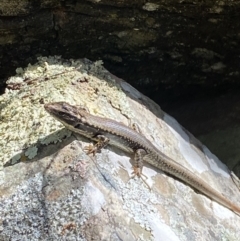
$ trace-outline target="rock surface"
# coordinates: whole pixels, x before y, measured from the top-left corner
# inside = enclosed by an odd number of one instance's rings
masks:
[[[146,181],[151,188],[142,180],[137,178],[131,179],[132,168],[129,156],[117,149],[108,147],[94,157],[86,155],[83,149],[89,144],[88,140],[76,136],[67,130],[44,111],[43,104],[54,101],[65,101],[71,104],[86,105],[92,114],[108,117],[125,123],[134,122],[139,125],[143,134],[164,153],[183,165],[235,202],[240,199],[239,191],[231,179],[228,169],[204,146],[152,101],[140,93],[124,81],[111,74],[103,68],[100,61],[93,63],[87,60],[64,60],[59,57],[41,57],[36,65],[29,65],[26,69],[18,68],[16,76],[9,79],[5,94],[0,97],[1,116],[0,131],[1,135],[0,146],[1,169],[0,176],[0,240],[62,240],[238,240],[240,236],[240,217],[179,181],[148,165],[144,166],[143,172],[147,177]]]
[[[149,2],[138,0],[133,1],[125,0],[116,0],[112,1],[106,0],[97,1],[91,0],[71,1],[41,0],[37,1],[19,0],[1,0],[0,5],[0,81],[0,88],[11,70],[30,62],[34,62],[37,56],[51,54],[62,55],[66,58],[79,58],[102,59],[108,68],[149,95],[157,101],[176,100],[181,96],[194,98],[196,94],[207,95],[216,89],[239,84],[239,57],[240,49],[238,44],[240,27],[239,14],[240,2],[227,0],[217,1],[212,0],[204,1],[181,1],[175,0],[167,1],[153,0]]]

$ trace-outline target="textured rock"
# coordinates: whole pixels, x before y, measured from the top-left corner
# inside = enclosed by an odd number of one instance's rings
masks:
[[[151,189],[139,178],[130,179],[132,170],[129,156],[117,149],[108,147],[94,157],[86,155],[83,149],[89,144],[88,140],[78,137],[68,131],[44,111],[43,103],[63,100],[70,103],[87,106],[90,112],[96,115],[109,117],[128,124],[130,120],[138,124],[143,134],[163,152],[192,171],[218,190],[236,202],[240,199],[239,191],[232,181],[227,168],[205,147],[183,128],[170,116],[165,113],[153,102],[122,80],[112,75],[101,66],[101,61],[94,63],[87,60],[63,60],[57,56],[48,58],[39,58],[39,62],[24,69],[17,69],[18,75],[8,80],[8,88],[4,95],[0,97],[1,115],[0,131],[1,135],[0,146],[1,151],[0,194],[0,240],[36,240],[238,240],[239,236],[240,217],[179,181],[148,165],[144,166],[143,172],[147,177],[146,181]]]
[[[37,1],[17,0],[1,0],[0,5],[0,80],[0,86],[4,84],[9,72],[13,73],[17,66],[22,66],[30,62],[34,63],[37,56],[42,55],[54,54],[61,55],[67,58],[79,58],[86,57],[92,59],[102,59],[106,65],[119,76],[123,77],[156,100],[164,102],[177,99],[181,96],[194,98],[197,94],[206,95],[206,90],[225,89],[226,85],[239,84],[239,32],[240,28],[239,13],[240,5],[239,1],[215,1],[211,0],[205,1],[180,1],[176,0],[166,1],[155,0],[148,2],[141,0],[130,1],[126,0],[110,0],[92,1],[88,0],[72,1],[41,0]]]

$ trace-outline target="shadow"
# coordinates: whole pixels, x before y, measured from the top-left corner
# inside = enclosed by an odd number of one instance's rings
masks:
[[[65,128],[64,128],[60,130],[47,136],[48,137],[41,138],[35,143],[22,150],[21,152],[15,155],[4,164],[4,167],[7,167],[15,165],[21,162],[25,163],[29,163],[34,162],[45,157],[53,154],[59,149],[63,148],[74,140],[72,136],[70,137],[65,136],[61,141],[61,143],[59,140],[48,144],[42,144],[42,140],[44,139],[48,139],[55,140],[53,139],[57,137],[55,136],[64,136],[64,133],[66,133]],[[32,148],[37,148],[37,155],[32,158],[31,159],[26,156],[26,151]],[[17,161],[12,161],[15,160]]]
[[[74,215],[73,209],[81,213],[81,199],[78,204],[76,195],[73,190],[81,190],[86,180],[79,175],[72,176],[73,172],[68,166],[76,156],[82,153],[81,147],[76,153],[72,152],[72,156],[65,162],[65,157],[60,151],[75,139],[71,136],[54,146],[50,144],[47,148],[47,153],[43,149],[43,153],[38,156],[39,161],[23,162],[8,167],[4,169],[5,175],[5,184],[0,186],[0,195],[5,194],[1,200],[2,227],[3,227],[1,234],[6,236],[6,241],[9,234],[13,239],[20,236],[23,237],[27,233],[28,237],[44,240],[49,240],[52,234],[61,232],[62,237],[65,233],[64,231],[74,232],[76,230],[68,229],[67,225],[81,218],[79,215]],[[39,156],[45,157],[50,153],[54,154],[48,159],[40,159]],[[19,230],[13,227],[17,222]],[[54,223],[58,223],[58,226],[52,224]],[[68,198],[71,193],[71,199]],[[59,220],[61,216],[61,223]]]

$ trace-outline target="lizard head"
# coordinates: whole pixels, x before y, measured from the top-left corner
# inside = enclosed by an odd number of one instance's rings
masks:
[[[69,104],[65,102],[51,102],[53,103],[48,103],[44,105],[45,110],[56,119],[64,124],[64,125],[69,126],[74,126],[79,123],[79,122],[84,123],[86,122],[86,118],[87,112],[82,108],[75,106]]]

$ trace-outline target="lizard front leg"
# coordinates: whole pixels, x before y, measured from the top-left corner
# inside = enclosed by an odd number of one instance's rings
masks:
[[[106,137],[103,135],[97,135],[95,138],[98,140],[96,144],[92,145],[90,145],[84,148],[87,152],[87,154],[93,154],[94,157],[97,152],[100,152],[101,149],[107,146],[110,140]]]

